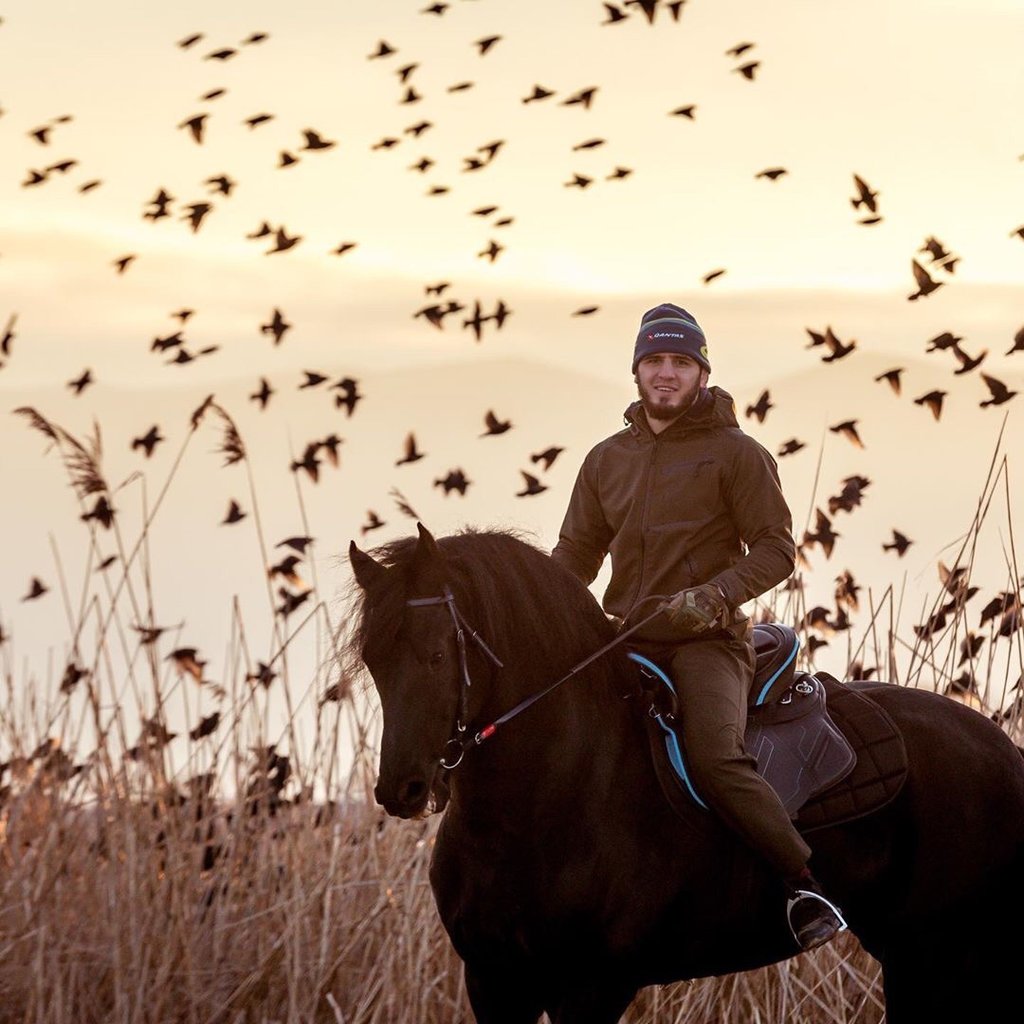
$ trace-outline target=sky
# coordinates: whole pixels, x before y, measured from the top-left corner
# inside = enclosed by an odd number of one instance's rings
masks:
[[[872,479],[861,508],[835,516],[841,539],[831,557],[809,553],[808,585],[826,600],[836,575],[852,564],[875,594],[905,593],[905,629],[939,587],[937,562],[951,563],[982,499],[991,499],[974,570],[990,595],[1014,576],[1014,524],[1024,500],[1016,457],[1021,397],[993,406],[982,373],[1024,392],[1024,138],[1024,77],[1019,58],[1024,8],[1013,2],[918,0],[839,2],[688,0],[677,8],[571,0],[476,0],[164,5],[7,1],[0,14],[0,330],[12,335],[0,360],[0,471],[10,487],[2,515],[8,547],[0,600],[4,666],[28,698],[24,713],[43,729],[88,598],[110,600],[89,559],[89,533],[56,454],[14,409],[30,407],[80,440],[99,432],[127,546],[169,479],[146,549],[153,574],[137,584],[158,619],[185,624],[176,636],[208,653],[211,674],[228,677],[235,602],[249,615],[262,657],[281,641],[269,612],[265,566],[283,537],[316,534],[312,563],[331,623],[340,620],[348,540],[368,546],[414,529],[395,492],[436,532],[494,524],[524,528],[550,547],[585,450],[618,427],[634,389],[627,369],[641,312],[664,300],[690,308],[708,334],[715,383],[733,394],[741,423],[775,454],[792,437],[807,447],[778,461],[799,533],[851,473]],[[223,466],[217,413],[190,435],[190,415],[211,394],[242,432],[246,464]],[[317,482],[290,467],[310,441],[339,435],[340,466],[324,462]],[[325,654],[310,625],[294,645],[295,675],[323,686]],[[829,329],[853,350],[832,362],[811,339]],[[968,369],[930,341],[947,331],[978,364]],[[166,439],[148,459],[131,441],[158,423]],[[881,548],[896,527],[916,540],[902,560]],[[418,464],[396,465],[410,431],[429,452]],[[840,673],[849,651],[834,637],[819,656]],[[354,379],[360,398],[349,414],[331,384]],[[744,412],[766,388],[775,401],[763,423]],[[458,468],[473,481],[463,496],[436,483]],[[482,437],[486,410],[513,424],[504,434]],[[855,418],[864,448],[829,428]],[[531,457],[553,443],[565,449],[547,470]],[[53,588],[40,599],[22,600],[34,575]],[[914,399],[945,390],[939,418]],[[915,260],[937,287],[916,298]],[[855,204],[858,177],[874,195],[875,211]],[[231,499],[248,514],[233,526],[220,523]],[[264,410],[251,397],[264,378],[275,391]],[[901,395],[876,377],[902,366]],[[205,692],[183,698],[194,716],[209,702]],[[547,489],[520,496],[528,471]],[[97,552],[111,551],[111,533],[97,528]],[[295,244],[271,253],[278,228]],[[289,325],[278,339],[270,329],[276,313]],[[126,631],[139,608],[116,612]],[[457,306],[432,325],[427,310]],[[210,204],[195,228],[189,209]],[[80,632],[79,657],[96,659]],[[386,524],[365,531],[372,509]],[[330,145],[309,149],[306,130]]]

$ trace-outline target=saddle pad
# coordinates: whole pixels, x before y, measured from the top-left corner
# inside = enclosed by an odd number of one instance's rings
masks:
[[[794,823],[801,833],[844,823],[881,809],[898,795],[905,781],[907,772],[906,750],[898,729],[886,711],[864,694],[879,686],[895,685],[869,682],[842,683],[826,673],[820,672],[815,675],[825,690],[829,715],[854,749],[856,761],[845,777],[810,798],[797,814]],[[692,823],[694,803],[706,809],[681,767],[681,756],[673,756],[671,743],[666,741],[666,731],[652,710],[644,716],[656,776],[668,801],[678,815]]]
[[[819,671],[816,675],[825,687],[829,714],[855,750],[857,758],[854,768],[845,778],[814,797],[800,811],[795,822],[798,830],[804,833],[854,820],[880,809],[892,801],[901,791],[907,777],[907,756],[902,736],[889,714],[869,696],[873,689],[896,685],[891,683],[859,682],[842,683],[826,673]]]

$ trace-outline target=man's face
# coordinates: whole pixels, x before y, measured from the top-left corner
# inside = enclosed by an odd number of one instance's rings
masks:
[[[690,407],[696,398],[701,387],[706,386],[708,375],[698,362],[688,355],[669,353],[655,353],[641,359],[637,366],[636,377],[639,395],[649,420],[658,421],[669,421],[678,417]]]

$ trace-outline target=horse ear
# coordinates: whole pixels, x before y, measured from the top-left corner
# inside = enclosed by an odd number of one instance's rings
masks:
[[[444,559],[439,546],[431,533],[421,522],[417,522],[418,538],[414,557],[418,565],[423,566],[436,565]]]
[[[349,547],[349,557],[356,580],[360,587],[365,590],[387,573],[387,568],[376,560],[370,555],[360,549],[353,539]]]

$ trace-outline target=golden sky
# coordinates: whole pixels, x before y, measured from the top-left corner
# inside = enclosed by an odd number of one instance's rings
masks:
[[[627,368],[640,313],[665,299],[689,307],[708,333],[715,382],[734,394],[743,424],[773,451],[794,435],[809,447],[780,463],[799,527],[850,472],[878,478],[870,503],[844,526],[849,551],[882,588],[906,575],[934,591],[936,554],[968,527],[1005,414],[1008,439],[1020,436],[1019,398],[987,409],[982,371],[1024,391],[1024,351],[1011,351],[1024,324],[1024,78],[1019,53],[1024,7],[994,0],[688,1],[673,10],[578,0],[452,0],[433,9],[423,0],[158,5],[11,1],[0,7],[0,328],[14,332],[0,363],[0,468],[19,496],[5,508],[6,534],[22,537],[0,592],[0,617],[27,660],[67,645],[35,603],[20,601],[32,574],[54,579],[50,536],[76,537],[76,508],[55,459],[38,462],[44,443],[7,411],[27,403],[81,436],[100,423],[111,480],[145,471],[151,499],[185,437],[190,412],[211,391],[245,429],[272,539],[297,530],[296,487],[318,513],[324,565],[354,535],[368,543],[411,530],[389,491],[398,486],[439,532],[469,522],[522,524],[552,544],[574,474],[588,446],[615,428],[632,391]],[[218,520],[243,479],[221,469],[210,436],[189,450],[164,548],[166,617],[201,613],[222,631],[234,576],[205,567],[232,552]],[[333,431],[344,437],[341,467],[313,486],[287,468],[309,440]],[[555,441],[567,447],[541,496],[517,497],[532,453]],[[365,398],[349,418],[322,384],[300,391],[305,370],[357,379]],[[880,548],[896,525],[927,538],[898,567]],[[948,330],[984,364],[961,374],[950,350],[929,351],[929,340]],[[857,349],[826,366],[808,331],[829,328]],[[130,443],[158,420],[170,440],[147,462]],[[475,481],[465,498],[444,495],[434,482],[460,464]],[[394,466],[410,430],[432,450],[418,466]],[[763,388],[775,389],[776,405],[762,425],[742,414]],[[856,449],[827,428],[850,416],[859,419],[866,449]],[[992,580],[1005,577],[1007,529],[993,526]],[[480,440],[489,407],[516,422],[505,437]],[[912,400],[937,387],[948,392],[941,421]],[[902,397],[873,378],[892,366],[906,366]],[[913,302],[915,259],[939,285]],[[263,413],[249,397],[264,376],[278,392]],[[478,303],[482,318],[506,308],[505,321],[484,320],[479,340],[465,323]],[[420,311],[452,301],[459,307],[435,328]],[[855,204],[857,175],[874,195],[875,212]],[[291,326],[276,345],[267,328],[277,309]],[[389,523],[375,533],[359,533],[371,507]],[[845,552],[817,570],[827,592]],[[181,330],[183,344],[154,352],[152,341]],[[67,384],[88,368],[94,381],[77,396]],[[258,570],[239,590],[265,600]],[[276,229],[299,241],[270,254]],[[202,202],[210,208],[194,231],[187,211]],[[203,354],[186,364],[169,362],[180,349]],[[307,129],[333,145],[307,149]],[[233,183],[227,195],[210,182],[224,174]],[[1011,469],[1008,497],[1024,498]],[[186,125],[202,118],[201,142]],[[949,254],[934,260],[929,238]],[[611,5],[627,17],[608,24]]]

